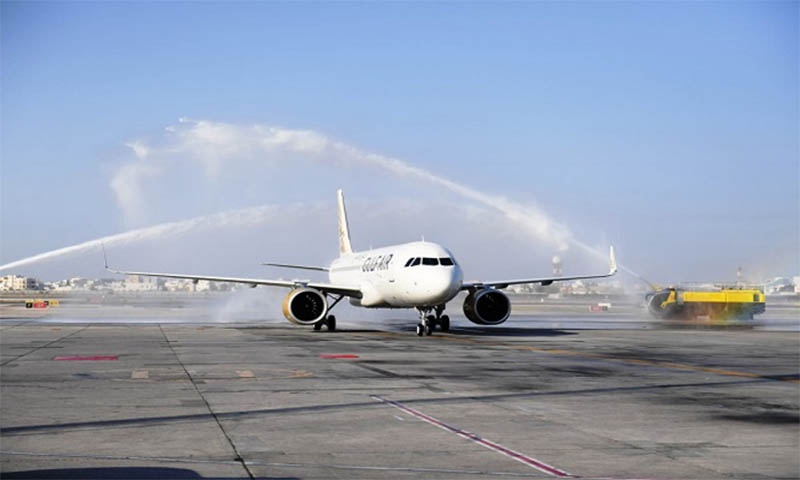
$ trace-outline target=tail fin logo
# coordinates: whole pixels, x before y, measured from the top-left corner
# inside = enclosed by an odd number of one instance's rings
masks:
[[[342,190],[340,188],[337,192],[338,202],[338,221],[339,247],[340,255],[353,253],[350,238],[349,228],[343,194]]]

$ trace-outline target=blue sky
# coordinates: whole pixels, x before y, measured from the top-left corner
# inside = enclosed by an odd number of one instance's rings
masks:
[[[421,199],[431,192],[407,179],[375,179],[373,171],[339,167],[338,173],[301,163],[265,170],[256,184],[247,166],[225,167],[222,179],[205,179],[176,156],[161,158],[162,179],[142,186],[144,194],[160,200],[136,223],[127,218],[110,182],[122,166],[136,162],[125,143],[140,142],[152,147],[171,143],[164,132],[184,118],[233,126],[266,125],[317,132],[362,150],[396,158],[482,192],[537,206],[591,246],[614,242],[625,264],[653,278],[672,280],[717,280],[732,277],[738,265],[760,276],[799,274],[800,204],[798,93],[798,2],[343,3],[3,2],[0,6],[2,26],[2,168],[0,264],[135,227],[264,204],[330,201],[338,184],[348,184],[348,196],[356,204],[394,202],[409,194]],[[43,264],[21,272],[49,277],[68,273],[65,266]],[[168,192],[163,178],[177,178]],[[435,201],[461,202],[453,196]]]

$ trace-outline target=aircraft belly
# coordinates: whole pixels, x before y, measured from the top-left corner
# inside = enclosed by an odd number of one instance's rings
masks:
[[[389,281],[384,278],[377,278],[372,282],[366,282],[361,285],[361,289],[364,295],[361,300],[361,305],[366,307],[387,308],[413,306],[405,304],[407,300],[404,296],[403,289],[395,282]]]
[[[362,297],[360,301],[360,304],[365,307],[380,307],[387,303],[385,296],[380,284],[376,282],[366,281],[359,286],[362,293]]]

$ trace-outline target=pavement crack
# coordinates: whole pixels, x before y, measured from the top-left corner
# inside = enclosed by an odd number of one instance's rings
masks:
[[[57,339],[40,346],[36,347],[31,350],[24,353],[18,356],[8,360],[0,364],[0,366],[4,366],[8,364],[18,360],[30,354],[42,349],[47,348],[52,345],[79,333],[82,332],[90,327],[88,324],[87,326],[63,336]]]
[[[255,480],[255,474],[252,472],[233,441],[221,422],[217,414],[213,409],[206,398],[200,390],[196,381],[178,355],[173,346],[175,342],[170,342],[160,323],[158,327],[167,345],[188,378],[197,394],[203,402],[212,417],[232,449],[235,455],[234,461],[241,465],[251,480]]]

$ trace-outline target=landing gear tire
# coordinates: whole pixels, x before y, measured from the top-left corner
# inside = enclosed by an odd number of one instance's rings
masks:
[[[437,320],[435,316],[430,315],[425,317],[425,320],[422,322],[424,327],[424,333],[429,336],[432,334],[437,324]]]
[[[439,325],[442,332],[448,332],[450,328],[450,321],[449,316],[445,315],[439,319]]]
[[[325,322],[329,331],[335,331],[336,327],[336,319],[334,315],[329,315],[331,316],[328,316]]]
[[[425,328],[424,327],[422,324],[418,324],[416,327],[416,334],[421,337],[422,336],[423,336]]]
[[[313,325],[314,332],[315,331],[320,331],[323,325],[324,321],[319,321]]]

